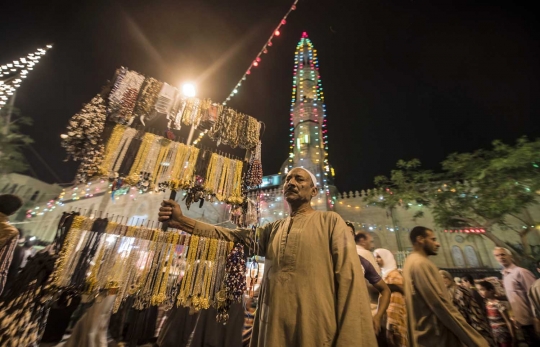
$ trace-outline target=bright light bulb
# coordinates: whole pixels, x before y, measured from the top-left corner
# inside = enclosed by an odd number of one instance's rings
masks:
[[[185,83],[182,87],[182,91],[185,96],[188,97],[195,97],[196,93],[196,89],[194,85],[190,83]]]

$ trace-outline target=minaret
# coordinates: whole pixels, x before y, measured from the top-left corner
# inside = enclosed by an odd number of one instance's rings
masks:
[[[296,48],[294,64],[292,99],[290,112],[290,148],[289,157],[283,165],[281,173],[285,175],[292,167],[303,167],[314,173],[319,181],[318,186],[322,188],[320,193],[326,193],[328,209],[333,207],[333,201],[330,197],[329,187],[332,183],[333,171],[328,160],[328,140],[326,124],[326,112],[322,84],[319,72],[317,53],[306,32],[304,32]]]

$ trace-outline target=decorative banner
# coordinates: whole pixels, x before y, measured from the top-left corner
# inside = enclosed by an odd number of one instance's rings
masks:
[[[9,63],[1,66],[0,69],[0,110],[6,104],[10,96],[12,96],[18,87],[20,87],[21,82],[39,61],[41,56],[45,55],[48,49],[52,48],[52,45],[47,45],[46,48],[39,48],[36,52],[28,54],[26,57],[22,57],[18,60],[13,61],[13,63]]]
[[[277,27],[273,31],[269,38],[245,72],[242,77],[222,104],[226,105],[228,101],[238,93],[238,91],[242,84],[242,82],[246,80],[248,75],[250,75],[252,67],[257,67],[261,61],[261,55],[268,53],[268,47],[272,47],[272,39],[276,36],[280,36],[281,32],[280,30],[282,26],[286,24],[287,18],[292,11],[296,9],[296,6],[299,0],[295,0],[294,2],[285,15],[280,21]]]

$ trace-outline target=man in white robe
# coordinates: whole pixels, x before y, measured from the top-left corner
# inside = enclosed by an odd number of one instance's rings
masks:
[[[283,187],[284,196],[290,207],[290,214],[288,218],[267,224],[257,230],[259,254],[265,257],[265,270],[260,292],[259,303],[255,317],[251,347],[316,347],[334,346],[339,347],[362,346],[370,347],[377,345],[373,328],[368,296],[361,266],[351,234],[342,218],[337,213],[316,211],[310,206],[311,199],[317,195],[316,179],[309,171],[296,167],[287,174]],[[168,222],[170,226],[193,234],[208,235],[252,245],[254,240],[251,230],[243,229],[233,230],[210,225],[185,217],[178,204],[170,200],[163,203],[159,214],[161,222]]]

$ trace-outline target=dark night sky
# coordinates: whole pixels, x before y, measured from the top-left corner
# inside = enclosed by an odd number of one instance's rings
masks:
[[[267,127],[263,140],[263,165],[266,174],[276,174],[288,153],[288,124],[294,51],[302,32],[306,30],[319,52],[320,70],[326,98],[329,135],[329,158],[337,173],[336,184],[341,191],[370,188],[376,175],[389,173],[398,159],[420,158],[427,167],[436,169],[449,153],[487,147],[494,138],[511,142],[524,134],[534,139],[540,131],[540,56],[538,14],[531,5],[506,2],[374,0],[358,1],[318,1],[300,0],[297,10],[292,13],[280,36],[230,105],[265,122]],[[73,180],[76,164],[63,162],[65,152],[60,146],[60,138],[68,119],[96,94],[120,65],[175,85],[187,80],[198,80],[198,94],[220,102],[230,91],[292,2],[288,0],[228,1],[146,1],[54,1],[42,2],[14,1],[2,5],[0,28],[0,63],[7,63],[52,42],[54,46],[19,88],[16,104],[23,114],[34,119],[34,125],[23,130],[35,139],[34,147],[65,183]],[[32,153],[28,152],[29,161],[40,179],[50,182],[56,181]]]

